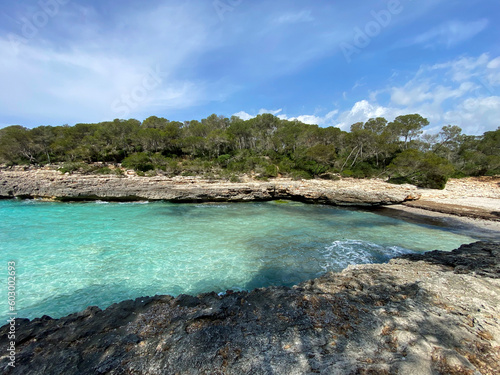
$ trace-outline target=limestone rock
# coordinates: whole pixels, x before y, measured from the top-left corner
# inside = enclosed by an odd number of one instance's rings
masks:
[[[281,199],[289,199],[319,202],[340,205],[378,205],[395,204],[419,198],[418,190],[410,185],[392,185],[379,180],[367,180],[345,179],[338,181],[310,180],[296,181],[278,179],[267,182],[256,181],[243,183],[231,183],[223,181],[211,181],[198,178],[178,177],[170,178],[164,177],[112,176],[64,174],[54,170],[17,170],[2,169],[0,173],[0,198],[42,198],[66,201],[83,200],[118,200],[122,201],[143,200],[167,200],[177,202],[223,201],[247,201]]]

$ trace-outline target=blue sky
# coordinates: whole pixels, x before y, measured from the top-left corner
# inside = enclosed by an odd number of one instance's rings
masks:
[[[103,121],[118,118],[135,118],[142,120],[152,114],[179,121],[204,118],[213,113],[229,116],[236,114],[245,119],[267,111],[280,117],[347,129],[352,123],[381,115],[389,120],[401,114],[418,113],[431,120],[430,133],[447,124],[459,125],[467,134],[479,134],[500,127],[500,3],[496,0],[463,1],[459,0],[312,1],[214,0],[151,1],[1,0],[0,23],[0,126],[17,124],[29,127]]]

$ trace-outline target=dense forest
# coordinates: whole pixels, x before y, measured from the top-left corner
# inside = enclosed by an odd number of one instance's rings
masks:
[[[234,116],[230,118],[213,114],[206,119],[178,122],[152,116],[141,122],[134,119],[87,124],[82,123],[71,126],[41,126],[31,129],[16,125],[0,129],[0,162],[9,166],[23,164],[45,165],[58,163],[62,172],[103,173],[123,173],[121,169],[115,167],[119,162],[125,168],[135,169],[140,175],[200,175],[237,181],[242,174],[246,173],[262,179],[280,176],[296,178],[337,178],[338,174],[348,177],[383,177],[397,183],[409,182],[424,187],[443,188],[448,178],[455,177],[500,174],[500,128],[478,136],[464,135],[458,126],[444,126],[438,134],[424,134],[423,128],[430,124],[428,120],[417,114],[400,116],[390,122],[383,118],[373,118],[364,123],[353,124],[348,132],[335,127],[322,127],[281,119],[270,114],[263,114],[246,121]]]

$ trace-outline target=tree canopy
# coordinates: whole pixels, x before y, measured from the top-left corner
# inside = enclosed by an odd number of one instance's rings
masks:
[[[205,119],[179,122],[152,116],[141,122],[133,119],[67,126],[41,126],[31,129],[16,125],[0,129],[0,162],[9,165],[25,164],[40,165],[60,162],[64,171],[85,170],[84,166],[99,162],[111,164],[121,163],[123,167],[135,169],[140,173],[174,175],[178,174],[191,175],[200,174],[234,178],[246,172],[260,178],[287,176],[295,178],[331,178],[337,174],[359,178],[383,176],[397,182],[410,182],[420,186],[443,187],[448,177],[500,174],[500,128],[478,136],[465,135],[458,126],[447,125],[437,134],[424,134],[424,128],[430,124],[428,120],[417,114],[398,116],[392,122],[380,117],[351,125],[350,133],[335,127],[321,127],[282,119],[270,114],[263,114],[246,121],[234,116],[230,118],[213,114]],[[93,172],[108,173],[119,169],[93,168]]]

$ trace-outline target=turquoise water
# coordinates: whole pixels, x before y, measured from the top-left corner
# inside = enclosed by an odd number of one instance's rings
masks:
[[[230,204],[114,203],[60,203],[9,200],[0,202],[0,266],[7,272],[7,262],[14,260],[17,265],[17,308],[19,317],[35,318],[46,314],[56,318],[96,305],[103,308],[121,300],[156,294],[194,294],[211,291],[240,290],[272,285],[292,285],[331,270],[338,271],[350,264],[386,261],[396,255],[411,251],[450,250],[476,239],[436,227],[414,224],[368,212],[349,210],[323,205],[309,205],[293,202],[234,203]],[[1,285],[0,311],[3,317],[7,312],[7,277]]]

